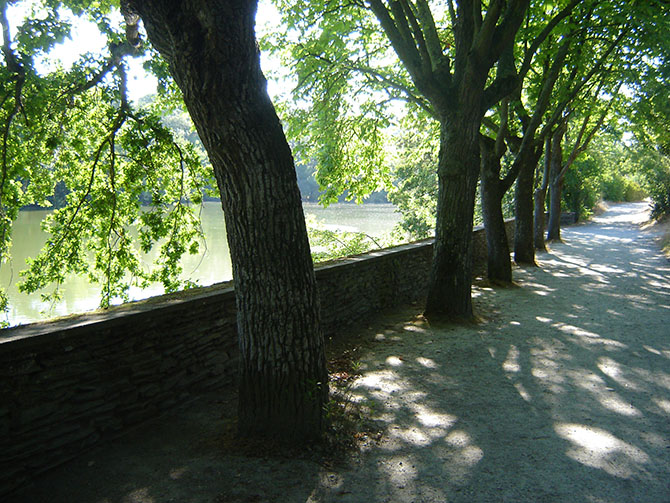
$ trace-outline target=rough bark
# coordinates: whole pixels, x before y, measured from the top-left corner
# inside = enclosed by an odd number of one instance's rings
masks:
[[[441,134],[438,164],[438,176],[439,184],[433,261],[425,310],[424,314],[430,318],[472,318],[471,286],[472,270],[472,237],[474,207],[480,159],[479,154],[479,126],[482,118],[476,113],[449,114],[441,123]]]
[[[521,164],[516,184],[515,197],[515,225],[514,248],[514,258],[516,263],[535,266],[535,254],[533,228],[533,215],[534,209],[533,198],[534,176],[536,167],[542,152],[541,148],[527,149],[523,159],[518,160]]]
[[[261,72],[254,30],[256,2],[244,0],[221,2],[206,0],[133,0],[131,4],[141,16],[151,42],[167,61],[213,166],[222,200],[234,274],[237,303],[240,361],[239,432],[243,435],[267,436],[304,441],[318,437],[323,427],[323,406],[327,397],[327,379],[322,335],[320,329],[318,296],[292,156],[266,89],[266,82]]]
[[[381,0],[367,0],[397,54],[409,73],[419,93],[429,101],[431,110],[441,126],[441,141],[438,168],[439,183],[433,267],[429,284],[425,315],[431,317],[472,318],[471,288],[472,272],[471,235],[476,185],[479,169],[479,129],[484,112],[516,88],[523,76],[498,71],[495,78],[486,88],[489,71],[498,61],[505,49],[513,46],[514,38],[525,16],[530,0],[513,0],[509,2],[492,2],[482,17],[482,6],[471,2],[459,2],[455,12],[450,2],[450,13],[453,19],[454,49],[453,59],[445,53],[427,2],[419,2],[415,7],[403,2],[385,2]],[[543,32],[537,39],[544,39],[549,34]],[[534,52],[541,42],[529,51]]]
[[[509,247],[502,209],[502,199],[505,193],[503,184],[499,177],[501,169],[500,158],[495,150],[495,142],[489,138],[482,137],[481,144],[481,189],[482,211],[487,243],[487,275],[489,280],[502,283],[512,283],[512,272]]]

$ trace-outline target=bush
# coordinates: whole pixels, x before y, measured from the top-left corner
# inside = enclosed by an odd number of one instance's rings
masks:
[[[639,184],[633,180],[618,173],[610,173],[604,177],[601,186],[603,200],[618,202],[626,202],[642,200],[646,194]]]
[[[658,218],[666,215],[670,215],[670,158],[668,155],[658,151],[648,149],[640,152],[635,160],[640,170],[644,175],[646,191],[652,201],[652,210],[651,214],[652,218]]]
[[[659,169],[655,174],[656,176],[652,179],[648,181],[648,185],[650,196],[652,200],[652,210],[651,214],[652,218],[658,218],[665,215],[670,215],[670,170],[663,170]]]

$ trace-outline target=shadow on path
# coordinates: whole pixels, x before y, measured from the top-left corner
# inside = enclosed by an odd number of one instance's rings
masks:
[[[488,320],[479,324],[432,327],[410,309],[401,310],[360,334],[362,376],[356,381],[351,397],[385,430],[381,441],[367,445],[350,467],[333,469],[309,461],[222,456],[214,441],[220,424],[216,420],[231,404],[208,401],[99,450],[52,473],[23,492],[16,501],[85,502],[437,502],[670,502],[670,265],[653,244],[653,236],[639,230],[646,209],[641,204],[616,206],[592,224],[563,229],[564,243],[553,244],[550,252],[539,256],[540,268],[514,271],[520,287],[504,289],[475,288],[475,305]]]

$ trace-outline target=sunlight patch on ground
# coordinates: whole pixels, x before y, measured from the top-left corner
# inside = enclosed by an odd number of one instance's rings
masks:
[[[607,431],[601,429],[573,423],[556,423],[554,428],[557,434],[572,444],[566,453],[569,457],[582,464],[605,471],[611,475],[623,478],[629,478],[639,471],[639,465],[649,462],[649,456],[642,450],[628,443],[621,440]]]
[[[654,403],[660,408],[668,414],[670,414],[670,400],[665,399],[653,398]]]
[[[385,361],[388,365],[395,366],[402,366],[403,362],[401,358],[396,356],[388,356]]]
[[[437,431],[424,430],[416,427],[411,427],[407,428],[392,428],[390,432],[391,437],[401,440],[402,442],[416,446],[423,447],[430,445],[433,439],[442,436],[444,430],[438,428]]]
[[[605,357],[603,356],[598,359],[597,365],[601,372],[615,381],[622,386],[638,392],[639,388],[638,384],[624,377],[624,372],[618,362],[609,357]]]
[[[523,384],[519,383],[515,383],[514,386],[517,391],[524,401],[529,402],[533,401],[532,400],[531,396],[527,391],[523,385]]]
[[[622,348],[627,348],[626,345],[616,340],[603,338],[598,334],[573,325],[558,322],[551,325],[553,327],[567,334],[578,337],[588,344],[600,344]]]
[[[403,330],[407,331],[412,332],[426,333],[428,331],[426,329],[419,326],[417,326],[413,324],[407,324],[403,326]]]
[[[503,362],[502,367],[506,372],[515,372],[515,373],[520,371],[520,366],[518,362],[519,350],[513,344],[509,349],[506,360]]]
[[[418,421],[424,426],[432,428],[443,428],[448,429],[452,427],[457,420],[457,417],[449,414],[435,412],[429,408],[421,404],[414,404],[412,408]]]
[[[129,503],[154,503],[154,499],[149,495],[149,488],[142,488],[133,491],[126,496],[123,501]]]
[[[649,352],[661,356],[662,353],[658,350],[652,347],[647,345],[643,345],[643,348]]]
[[[381,371],[371,372],[365,375],[356,381],[355,387],[364,387],[382,391],[388,393],[392,393],[403,390],[406,388],[400,384],[398,376],[394,371],[388,370],[379,370]]]
[[[619,414],[632,417],[638,417],[642,416],[642,413],[630,403],[625,401],[613,392],[610,396],[603,396],[598,398],[599,402],[607,409]]]
[[[466,432],[462,430],[453,430],[445,439],[446,443],[452,446],[461,448],[467,446],[471,443],[471,439],[470,435]]]
[[[524,286],[533,289],[534,291],[541,290],[545,292],[554,292],[557,290],[554,288],[552,288],[542,284],[533,282],[524,282]]]
[[[419,364],[427,368],[433,369],[438,368],[438,366],[435,362],[434,360],[428,358],[422,357],[417,357],[416,360]]]
[[[599,273],[616,274],[623,274],[627,272],[620,268],[609,265],[601,264],[590,264],[590,268],[595,271]]]
[[[605,380],[600,376],[586,369],[579,368],[571,371],[570,370],[569,374],[576,386],[585,389],[590,390],[595,387],[600,387],[604,388],[606,385]]]

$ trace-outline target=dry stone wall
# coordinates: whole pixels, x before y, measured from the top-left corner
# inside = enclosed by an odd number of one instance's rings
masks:
[[[128,428],[188,400],[199,392],[232,384],[236,375],[238,360],[234,289],[229,283],[128,304],[102,312],[0,330],[0,497],[42,471],[72,458],[102,439],[113,437]],[[423,241],[340,260],[317,267],[316,274],[322,302],[322,321],[326,337],[334,337],[344,327],[387,307],[423,299],[432,256],[432,241]],[[485,271],[486,251],[484,232],[480,228],[474,232],[475,272]],[[511,237],[514,225],[510,221],[507,231]]]

